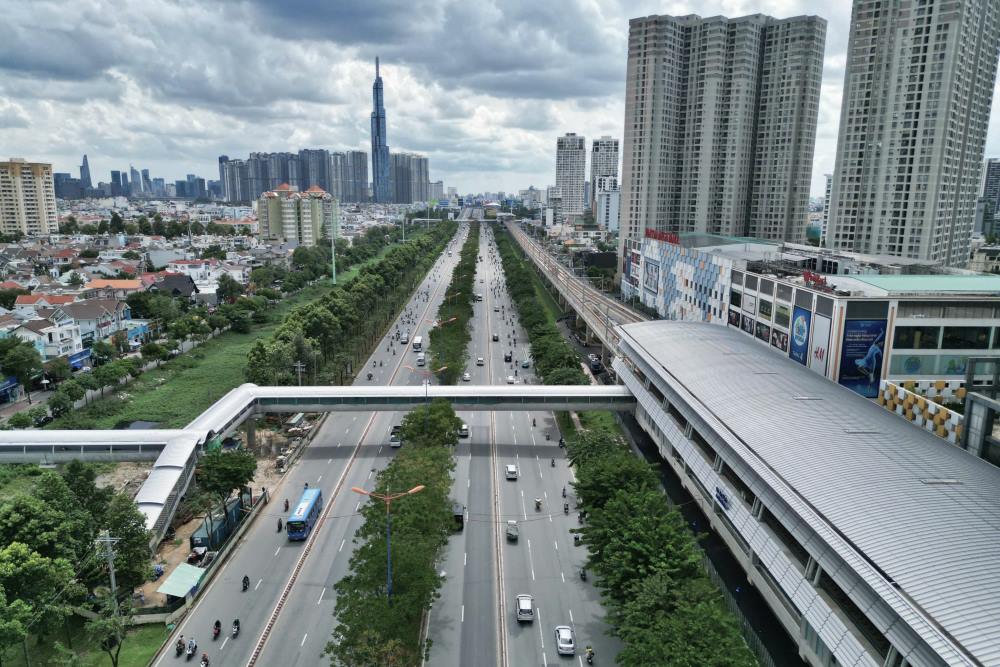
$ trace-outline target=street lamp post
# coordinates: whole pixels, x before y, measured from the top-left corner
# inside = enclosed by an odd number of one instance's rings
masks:
[[[400,498],[418,493],[424,489],[425,485],[418,485],[408,491],[394,494],[383,494],[367,491],[358,487],[352,487],[352,491],[364,495],[383,501],[386,508],[387,567],[387,596],[389,604],[391,604],[392,587],[391,568],[391,503]]]

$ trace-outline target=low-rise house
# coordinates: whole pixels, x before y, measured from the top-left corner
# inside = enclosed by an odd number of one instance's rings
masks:
[[[108,339],[120,331],[127,331],[131,315],[130,308],[126,302],[115,299],[94,298],[67,304],[59,309],[74,319],[79,326],[81,339],[84,347],[91,347],[96,341]]]
[[[86,284],[83,289],[85,298],[113,298],[124,299],[130,294],[142,291],[145,287],[140,279],[93,279]]]
[[[33,343],[42,358],[43,363],[62,357],[69,359],[83,350],[79,327],[72,318],[56,309],[48,318],[26,320],[10,333],[26,341]]]
[[[19,295],[15,298],[14,311],[17,315],[23,318],[30,317],[34,317],[39,309],[44,308],[53,308],[62,306],[76,301],[76,295],[64,295],[40,293],[32,293],[34,294]]]
[[[167,295],[171,297],[179,298],[193,299],[199,290],[193,279],[188,275],[172,273],[164,273],[149,287],[149,291]]]

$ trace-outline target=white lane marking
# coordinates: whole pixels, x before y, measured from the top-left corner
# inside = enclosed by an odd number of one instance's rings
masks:
[[[220,651],[224,648],[228,641],[229,637],[226,637],[220,646]]]
[[[322,590],[318,600],[317,601],[317,605],[319,605],[322,601],[325,594],[325,585]]]
[[[255,592],[258,589],[262,582],[262,577],[257,583],[254,588]]]
[[[562,581],[562,583],[565,583],[565,577],[564,572],[561,571],[560,574]]]
[[[535,574],[533,566],[533,559],[531,547],[531,542],[528,538],[527,543],[529,558],[529,568],[530,566],[532,580],[535,581]]]
[[[463,566],[467,566],[467,552],[465,552],[463,556]]]
[[[380,445],[377,451],[377,455],[380,455],[383,447],[384,446]]]
[[[558,551],[558,542],[554,540],[555,550]]]
[[[343,443],[339,442],[335,446],[339,448],[342,444]]]
[[[342,551],[346,541],[346,537],[344,540],[343,538],[340,547],[339,545],[338,552]]]
[[[461,622],[465,623],[464,622],[464,603],[461,607]]]
[[[305,634],[303,637],[301,642],[300,643],[300,647],[304,645],[305,642],[308,635],[309,634]]]
[[[470,487],[471,480],[467,479],[467,488],[471,488]]]
[[[539,637],[540,643],[543,653],[543,659],[545,646],[544,641],[544,634],[542,631],[542,626],[543,624],[541,620],[540,607],[536,607],[535,612],[538,621],[537,625],[539,632]]]
[[[353,417],[352,421],[356,421],[355,422],[357,421],[357,416],[356,416],[354,417]]]
[[[569,616],[571,623],[571,624],[576,622],[574,620],[573,618],[573,614],[571,609],[568,609]]]
[[[523,520],[527,521],[526,509],[524,499],[524,492],[522,489],[520,493],[521,495],[521,500],[522,510]]]
[[[350,427],[349,427],[345,430],[345,434],[350,432]]]
[[[329,458],[328,461],[328,465],[332,463],[332,458]]]
[[[317,480],[317,485],[322,479],[323,475],[320,475]]]
[[[276,557],[280,551],[280,546],[279,546],[274,553],[275,558]]]
[[[355,512],[357,512],[359,510],[360,506],[360,501],[359,501],[356,506]]]
[[[369,472],[369,473],[368,479],[370,480],[372,476],[374,471],[373,470]]]
[[[534,446],[536,446],[536,443],[534,433],[532,430],[530,433],[532,444]]]

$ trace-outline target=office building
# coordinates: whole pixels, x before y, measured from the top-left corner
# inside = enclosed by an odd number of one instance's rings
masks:
[[[88,158],[84,153],[80,167],[80,186],[85,193],[93,188],[92,178],[91,175]]]
[[[152,194],[152,183],[148,169],[141,169],[141,175],[143,190],[143,192],[148,195]]]
[[[952,2],[855,0],[852,13],[827,243],[829,248],[932,260],[958,266],[968,261],[988,122],[1000,46],[1000,5],[994,0],[967,0]]]
[[[595,184],[596,192],[595,207],[593,211],[594,221],[597,225],[608,232],[618,233],[619,228],[620,192],[617,176],[598,176]]]
[[[631,20],[626,78],[625,130],[621,179],[622,201],[620,252],[626,240],[642,240],[646,229],[667,232],[685,231],[803,241],[805,234],[826,30],[826,20],[812,15],[780,19],[757,14],[740,18],[656,15]]]
[[[58,228],[57,212],[52,165],[45,163],[30,163],[21,158],[11,158],[5,162],[0,162],[0,232],[7,234],[23,234],[27,236],[38,236],[55,232]]]
[[[379,69],[379,60],[376,56],[376,76],[373,86],[373,110],[371,114],[372,177],[373,181],[373,200],[378,203],[389,203],[393,198],[391,179],[392,179],[389,150],[387,142],[386,113],[385,114],[383,84]]]
[[[574,133],[569,133],[557,139],[556,174],[556,185],[560,190],[562,195],[561,206],[561,215],[579,215],[583,213],[585,201],[584,190],[586,167],[586,158],[585,137],[579,136]]]
[[[224,176],[225,165],[229,160],[228,155],[220,155],[218,158],[219,182],[224,183],[225,181],[225,174]]]
[[[283,183],[278,189],[261,194],[258,203],[258,221],[260,238],[272,241],[292,242],[302,245],[312,246],[320,242],[324,237],[329,238],[337,233],[338,206],[334,197],[317,186],[312,186],[305,192],[298,192],[296,187]]]
[[[130,183],[130,194],[133,196],[137,196],[143,194],[143,189],[141,177],[139,171],[130,165],[129,171],[130,171],[129,179]]]
[[[126,191],[123,189],[122,182],[122,172],[114,170],[111,173],[111,195],[115,197],[126,195]]]
[[[592,210],[596,210],[596,202],[598,191],[597,179],[601,177],[613,177],[617,184],[618,176],[619,148],[619,140],[606,135],[592,141],[590,167],[589,196],[589,206]]]

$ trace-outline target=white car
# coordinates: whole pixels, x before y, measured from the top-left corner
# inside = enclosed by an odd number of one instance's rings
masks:
[[[514,464],[507,464],[505,467],[505,478],[508,480],[517,480],[519,476],[517,466]]]
[[[510,375],[508,375],[506,380],[507,384],[515,384],[515,380],[514,376]]]
[[[518,622],[532,622],[534,618],[533,596],[526,594],[520,594],[516,596],[516,618]]]
[[[478,357],[476,363],[477,366],[484,366],[484,358],[482,357]]]
[[[468,424],[463,423],[460,428],[458,434],[460,438],[465,438],[469,437],[470,432]]]
[[[471,380],[471,375],[469,372],[465,372],[464,374],[463,372],[462,380],[465,382],[470,382]]]
[[[575,642],[572,629],[568,626],[556,626],[554,633],[557,653],[561,655],[575,655]]]

